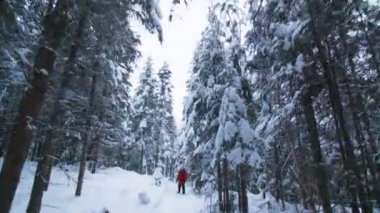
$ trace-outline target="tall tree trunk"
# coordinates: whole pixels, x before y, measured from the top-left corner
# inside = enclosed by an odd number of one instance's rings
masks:
[[[236,173],[237,179],[236,184],[238,195],[238,207],[239,213],[241,213],[243,208],[242,194],[241,183],[242,179],[241,174],[241,164],[239,164],[236,168]]]
[[[86,167],[86,155],[88,150],[89,138],[90,140],[92,122],[91,115],[93,113],[94,109],[93,110],[94,106],[95,93],[97,78],[96,74],[97,73],[93,74],[91,88],[89,100],[89,104],[86,117],[86,128],[87,128],[84,133],[84,138],[82,148],[81,158],[79,172],[78,177],[78,181],[76,189],[75,196],[79,197],[81,194],[83,184],[83,180]]]
[[[224,212],[225,207],[224,207],[223,190],[223,180],[221,168],[220,162],[217,162],[217,178],[218,198],[219,210],[220,212]]]
[[[7,154],[4,160],[0,176],[0,213],[6,213],[10,211],[12,201],[19,182],[21,172],[29,151],[33,128],[32,123],[38,116],[44,101],[46,92],[49,84],[49,76],[53,72],[54,64],[56,57],[55,51],[59,46],[62,38],[65,34],[64,32],[67,25],[67,12],[69,7],[68,0],[59,0],[56,5],[52,13],[45,18],[45,30],[42,36],[44,43],[40,47],[37,53],[33,70],[34,77],[30,87],[26,92],[19,105],[19,114],[13,129]]]
[[[277,144],[274,143],[273,152],[275,168],[275,199],[278,204],[281,198],[280,191],[280,182],[279,178],[280,168],[279,158],[277,150]]]
[[[223,179],[223,193],[224,209],[226,213],[231,213],[232,209],[230,197],[229,190],[229,169],[228,169],[229,167],[227,159],[224,156],[223,161],[222,175]]]
[[[283,210],[285,208],[284,197],[284,193],[283,186],[282,182],[283,182],[282,178],[280,158],[279,148],[277,143],[274,143],[274,149],[273,147],[274,153],[274,159],[276,167],[275,172],[275,176],[276,194],[276,202],[280,203],[280,200],[282,205]]]
[[[317,186],[319,197],[322,203],[324,213],[332,213],[331,203],[330,201],[330,197],[327,174],[324,166],[324,162],[320,145],[319,135],[317,127],[317,122],[316,122],[314,109],[312,103],[312,99],[309,91],[304,94],[302,101],[303,110],[308,132],[309,134],[310,141],[313,158],[314,169]]]
[[[43,158],[39,162],[37,167],[33,184],[32,192],[30,198],[27,210],[28,213],[35,213],[40,212],[42,202],[43,192],[47,190],[50,179],[50,175],[52,170],[52,158],[55,154],[55,146],[53,143],[54,127],[58,121],[59,116],[62,115],[62,110],[61,101],[63,97],[64,92],[67,88],[74,74],[73,71],[78,49],[83,33],[84,26],[86,21],[87,13],[85,8],[81,15],[78,26],[77,30],[67,63],[67,65],[64,70],[60,86],[54,102],[53,109],[49,121],[50,127],[47,131],[44,145],[43,146]]]

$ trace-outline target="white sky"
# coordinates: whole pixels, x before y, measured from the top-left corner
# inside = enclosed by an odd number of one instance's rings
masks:
[[[207,19],[207,13],[210,2],[209,0],[197,0],[189,1],[187,8],[183,3],[175,7],[175,13],[172,22],[169,22],[168,18],[172,7],[172,0],[161,0],[160,4],[163,15],[161,22],[164,34],[164,41],[162,46],[158,40],[157,34],[151,34],[145,30],[141,25],[133,24],[133,28],[140,36],[141,44],[140,49],[142,56],[138,62],[132,78],[133,88],[137,85],[140,73],[143,67],[147,57],[151,56],[153,59],[153,64],[156,73],[165,60],[167,61],[173,74],[172,75],[174,106],[174,115],[178,126],[180,127],[182,118],[184,97],[186,96],[186,80],[187,80],[194,51],[199,40],[200,40],[202,31],[206,27]]]

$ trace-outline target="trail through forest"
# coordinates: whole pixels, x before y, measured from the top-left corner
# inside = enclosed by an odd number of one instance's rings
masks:
[[[117,167],[101,170],[96,174],[86,173],[84,182],[86,186],[81,197],[75,197],[74,194],[76,185],[75,180],[76,167],[72,167],[65,170],[58,168],[54,168],[51,185],[43,200],[42,213],[65,213],[69,212],[84,213],[98,213],[102,212],[106,209],[113,213],[137,212],[142,213],[154,212],[157,213],[177,212],[190,213],[199,212],[203,206],[203,199],[193,194],[190,186],[187,186],[187,192],[185,195],[177,194],[176,183],[165,179],[160,187],[154,185],[154,181],[152,176],[138,174],[134,172],[121,169]],[[13,204],[12,213],[24,212],[26,208],[32,184],[35,167],[35,163],[28,163],[22,174],[21,185],[16,195],[16,198]],[[139,194],[143,194],[149,201],[144,204],[141,200]]]

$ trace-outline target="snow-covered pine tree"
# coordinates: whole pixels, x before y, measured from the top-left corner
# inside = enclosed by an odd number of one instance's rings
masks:
[[[157,149],[159,162],[164,169],[164,175],[168,177],[169,176],[173,175],[174,169],[174,157],[175,152],[174,147],[174,142],[176,138],[176,129],[175,120],[173,114],[173,102],[172,91],[173,87],[171,82],[172,78],[172,73],[168,65],[165,61],[163,65],[158,72],[158,76],[159,80],[158,85],[159,92],[158,93],[158,115],[159,119],[157,121],[160,129],[158,137],[159,141],[157,145],[159,147],[158,151]]]
[[[139,84],[136,90],[133,100],[134,116],[133,120],[134,126],[134,132],[136,140],[137,149],[139,153],[137,160],[139,164],[138,172],[143,173],[152,174],[154,169],[157,165],[157,148],[159,131],[157,119],[161,119],[158,116],[158,82],[153,69],[152,59],[148,58],[139,79]]]
[[[215,144],[215,138],[218,127],[218,115],[221,102],[221,98],[223,95],[223,84],[225,79],[220,79],[220,73],[225,69],[225,55],[223,43],[220,39],[222,35],[221,25],[214,13],[211,10],[208,17],[208,25],[202,34],[202,37],[194,56],[193,67],[191,73],[190,79],[187,84],[188,94],[186,101],[184,113],[185,125],[183,134],[184,136],[182,151],[189,152],[186,156],[189,156],[185,163],[190,167],[190,173],[196,189],[204,191],[205,184],[212,184],[208,186],[214,187],[214,172],[214,168],[210,167],[210,163],[212,159],[212,150]]]

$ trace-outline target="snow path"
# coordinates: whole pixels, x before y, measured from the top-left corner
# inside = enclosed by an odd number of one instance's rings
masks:
[[[85,180],[81,197],[75,197],[74,194],[76,185],[74,181],[68,177],[65,173],[59,169],[55,168],[52,175],[52,182],[47,193],[45,193],[43,201],[42,213],[98,213],[103,212],[102,209],[106,208],[112,213],[124,213],[128,212],[149,213],[195,213],[200,212],[204,204],[204,200],[196,196],[191,192],[191,188],[187,186],[187,195],[177,194],[177,186],[173,181],[164,180],[160,187],[155,186],[152,177],[147,175],[141,175],[134,172],[123,170],[119,168],[113,168],[102,170],[95,174],[86,173]],[[33,163],[27,163],[22,175],[21,183],[16,195],[11,213],[25,212],[25,211],[30,194],[35,166]],[[139,201],[138,194],[142,192],[146,194],[151,201],[145,205]],[[76,179],[76,170],[72,167],[67,174]]]

